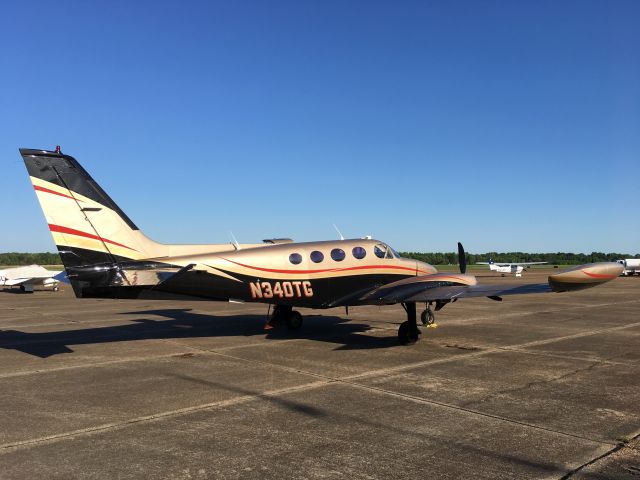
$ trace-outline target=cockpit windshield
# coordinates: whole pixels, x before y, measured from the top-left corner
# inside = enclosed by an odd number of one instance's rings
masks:
[[[396,251],[387,245],[382,243],[374,246],[374,254],[379,258],[384,258],[389,259],[396,258],[400,258]]]

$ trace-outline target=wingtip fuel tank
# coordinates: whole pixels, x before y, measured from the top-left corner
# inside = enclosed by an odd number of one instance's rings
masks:
[[[549,284],[554,292],[560,292],[578,290],[592,287],[612,280],[619,276],[623,270],[623,266],[614,262],[600,262],[581,265],[559,273],[548,276]]]

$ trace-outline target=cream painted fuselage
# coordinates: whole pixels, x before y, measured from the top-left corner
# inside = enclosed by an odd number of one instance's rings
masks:
[[[120,279],[104,278],[101,285],[119,283],[131,293],[131,287],[141,287],[140,294],[144,296],[147,289],[212,299],[246,301],[318,308],[326,308],[337,305],[357,304],[360,295],[373,289],[405,278],[435,274],[438,270],[426,263],[401,257],[383,242],[369,239],[352,239],[301,243],[286,243],[228,250],[209,254],[186,255],[137,261],[129,265],[125,261],[118,273]],[[159,265],[163,265],[172,277],[164,280],[156,275]],[[154,274],[147,277],[139,266],[149,263],[153,268]],[[85,293],[93,297],[90,287]]]

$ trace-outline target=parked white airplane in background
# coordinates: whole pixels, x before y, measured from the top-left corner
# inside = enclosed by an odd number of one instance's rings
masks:
[[[489,265],[489,270],[501,273],[503,277],[505,273],[514,273],[516,277],[521,277],[523,270],[527,267],[531,265],[547,264],[549,262],[530,262],[514,263],[502,262],[498,263],[494,262],[490,258],[489,262],[477,262],[477,264],[485,265]]]
[[[0,286],[13,287],[19,287],[23,292],[32,293],[34,289],[34,285],[42,285],[45,287],[52,287],[53,291],[57,291],[59,282],[55,277],[63,273],[62,271],[51,271],[39,265],[26,266],[9,268],[4,270],[0,270]]]

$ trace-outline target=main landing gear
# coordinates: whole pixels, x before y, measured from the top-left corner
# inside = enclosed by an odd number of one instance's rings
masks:
[[[417,342],[420,338],[421,332],[417,324],[416,303],[414,302],[401,303],[407,314],[407,320],[401,324],[398,330],[398,336],[399,342],[403,345],[411,345]],[[435,327],[435,316],[429,305],[421,314],[420,319],[422,324],[428,328]]]
[[[265,331],[273,328],[279,324],[285,323],[289,330],[298,330],[302,327],[303,321],[303,316],[297,311],[292,310],[292,307],[287,305],[276,305],[272,314],[269,320],[265,326]]]
[[[401,324],[398,330],[398,336],[399,342],[403,345],[412,345],[418,341],[421,333],[417,326],[416,309],[416,302],[409,302],[407,303],[401,303],[407,314],[407,320]]]

